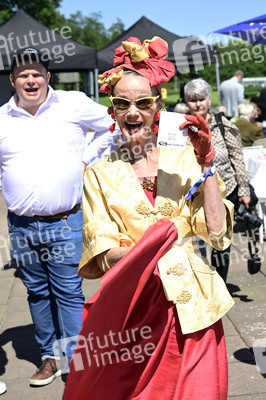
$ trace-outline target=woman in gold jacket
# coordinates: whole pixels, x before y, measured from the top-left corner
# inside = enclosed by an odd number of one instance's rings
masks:
[[[137,247],[151,227],[166,219],[174,224],[178,237],[160,258],[153,273],[157,280],[159,275],[168,315],[172,316],[167,335],[163,336],[163,350],[159,338],[156,343],[154,352],[146,362],[145,367],[129,372],[132,364],[121,363],[121,370],[112,366],[97,365],[104,370],[99,375],[88,368],[81,374],[72,362],[64,399],[98,398],[123,400],[130,399],[170,399],[178,400],[203,398],[209,400],[225,400],[227,396],[227,361],[221,318],[234,304],[223,281],[197,249],[196,235],[217,249],[224,249],[231,244],[233,205],[225,199],[225,186],[215,171],[212,161],[215,155],[208,126],[201,116],[186,116],[186,122],[182,124],[181,129],[187,127],[191,144],[178,149],[157,148],[156,124],[162,104],[160,89],[160,84],[174,76],[174,66],[165,60],[167,56],[167,44],[157,37],[142,44],[135,38],[128,38],[115,52],[114,63],[116,67],[100,76],[101,91],[108,93],[111,103],[110,112],[120,128],[124,139],[123,145],[108,157],[89,167],[86,171],[84,179],[83,210],[85,223],[83,231],[84,242],[79,275],[89,279],[103,277],[103,287],[87,308],[81,333],[83,339],[94,328],[92,316],[98,308],[99,319],[105,317],[99,313],[112,313],[106,298],[106,289],[109,296],[117,297],[119,314],[119,303],[127,300],[119,298],[119,290],[110,290],[113,280],[117,280],[116,271],[130,259],[131,250]],[[108,398],[108,393],[112,393],[112,382],[128,377],[128,384],[123,383],[116,396]],[[145,321],[140,303],[133,317],[141,324]],[[67,397],[77,391],[77,380],[82,390],[77,397]],[[144,289],[139,301],[149,302]],[[121,278],[121,290],[126,284],[126,275]],[[151,304],[147,313],[153,314],[153,308]],[[138,290],[141,280],[135,285]],[[149,247],[153,243],[150,237]]]

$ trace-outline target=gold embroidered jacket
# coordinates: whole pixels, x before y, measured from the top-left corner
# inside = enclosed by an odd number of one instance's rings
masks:
[[[227,211],[227,222],[222,232],[218,235],[208,231],[203,208],[203,184],[199,188],[190,200],[186,201],[184,197],[192,186],[201,176],[201,169],[196,160],[192,145],[181,149],[160,148],[157,182],[157,194],[154,208],[145,194],[131,165],[127,160],[126,153],[122,148],[87,169],[84,177],[83,210],[85,223],[83,230],[83,247],[81,260],[79,268],[79,275],[86,278],[99,278],[104,272],[99,269],[95,257],[99,254],[113,247],[118,247],[122,244],[132,246],[140,239],[147,228],[161,218],[168,218],[176,224],[178,232],[178,238],[171,249],[160,260],[158,264],[165,293],[168,299],[176,304],[183,334],[197,331],[211,325],[223,316],[233,306],[233,301],[223,281],[213,267],[209,266],[208,261],[200,255],[197,246],[195,236],[199,237],[217,249],[222,250],[230,246],[232,233],[233,204],[225,199],[225,187],[218,175],[220,190],[222,194]]]

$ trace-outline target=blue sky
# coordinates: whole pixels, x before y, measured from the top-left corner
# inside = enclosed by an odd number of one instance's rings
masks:
[[[101,12],[102,17],[101,21],[107,29],[120,17],[126,28],[127,29],[143,16],[143,15],[157,24],[170,31],[180,36],[201,35],[205,36],[209,33],[218,29],[246,20],[259,16],[266,13],[266,4],[265,0],[225,0],[221,1],[209,0],[176,0],[172,1],[166,0],[143,0],[117,1],[103,0],[97,1],[79,0],[76,2],[72,0],[63,0],[59,11],[67,17],[77,11],[81,11],[84,16],[88,16],[94,12]]]

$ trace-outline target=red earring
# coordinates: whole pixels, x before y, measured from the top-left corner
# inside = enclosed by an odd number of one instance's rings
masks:
[[[154,122],[159,121],[160,117],[160,112],[156,112],[154,115],[154,121],[156,121]]]
[[[115,122],[110,126],[109,130],[112,134],[113,133],[115,129]],[[115,118],[114,112],[110,112],[112,113],[110,114],[112,119],[115,121],[116,121]]]
[[[156,124],[157,120],[158,122],[160,118],[160,112],[156,112],[154,115],[154,123],[155,121],[153,128],[154,135],[156,135],[158,132],[158,128],[159,130],[158,124]]]
[[[113,123],[109,128],[109,130],[112,134],[114,132],[115,128],[115,123]]]

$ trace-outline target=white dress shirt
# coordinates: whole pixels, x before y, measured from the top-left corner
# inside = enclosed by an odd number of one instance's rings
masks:
[[[118,131],[111,134],[108,129],[113,122],[105,107],[94,102],[82,92],[68,91],[54,91],[50,86],[47,99],[39,108],[37,113],[33,116],[16,104],[16,94],[7,103],[0,108],[0,191],[1,186],[8,209],[18,215],[30,216],[39,215],[52,215],[72,209],[76,204],[81,202],[82,189],[81,168],[82,160],[88,165],[100,158],[102,153],[115,149]],[[86,134],[94,136],[93,141],[86,147]],[[92,132],[87,132],[90,127],[97,135]]]

